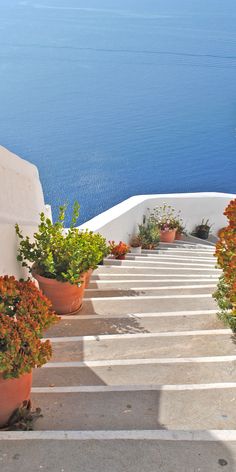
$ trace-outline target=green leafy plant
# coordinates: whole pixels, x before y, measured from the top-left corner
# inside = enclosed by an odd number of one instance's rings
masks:
[[[49,278],[64,282],[69,282],[72,284],[81,284],[81,276],[91,268],[95,269],[100,261],[109,253],[109,249],[104,238],[98,233],[94,233],[90,231],[81,231],[76,226],[79,215],[79,204],[75,202],[70,226],[67,230],[64,225],[67,204],[60,207],[58,222],[52,223],[50,219],[45,217],[44,213],[40,213],[40,224],[32,242],[28,236],[24,237],[17,223],[15,226],[17,234],[20,240],[19,249],[17,259],[23,266],[28,268],[30,272],[34,271],[43,276]]]
[[[213,225],[214,224],[210,224],[209,221],[209,219],[205,219],[203,218],[200,224],[196,227],[196,231],[200,229],[207,230],[209,231]]]
[[[46,363],[50,358],[52,353],[50,341],[41,341],[42,334],[44,330],[59,320],[57,316],[51,309],[51,304],[47,299],[37,288],[31,281],[17,281],[13,276],[0,277],[0,373],[2,373],[4,378],[16,378],[31,371],[35,367],[39,367]]]
[[[145,222],[145,217],[144,219],[144,223],[139,225],[139,233],[138,235],[140,239],[141,243],[143,249],[151,249],[155,248],[158,244],[160,240],[160,231],[155,221],[154,222],[152,218],[148,218]]]
[[[232,302],[231,302],[229,297],[230,287],[228,283],[226,282],[225,277],[226,276],[222,275],[219,280],[217,287],[217,290],[214,292],[213,297],[216,300],[220,310],[217,314],[219,318],[235,332],[236,332],[236,316],[232,313],[233,307]]]

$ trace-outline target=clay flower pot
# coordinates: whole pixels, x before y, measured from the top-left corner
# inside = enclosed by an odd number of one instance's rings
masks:
[[[176,233],[176,229],[171,229],[173,230],[165,230],[160,232],[160,240],[161,242],[172,243],[175,239]]]
[[[125,255],[119,255],[121,256],[117,256],[116,259],[119,260],[125,260]]]
[[[76,284],[71,284],[68,282],[61,282],[57,280],[44,277],[40,275],[33,271],[32,273],[35,279],[38,281],[39,287],[48,299],[51,301],[53,310],[60,315],[72,314],[76,312],[81,308],[83,300],[84,295],[85,283],[85,275],[81,276],[82,282],[81,286],[77,286]]]
[[[175,239],[176,240],[182,240],[182,233],[176,232]]]
[[[30,395],[32,383],[32,371],[31,373],[25,374],[18,378],[4,379],[2,374],[0,372],[0,427],[2,427],[7,424],[7,423],[14,411],[20,407],[24,401],[28,401],[30,399]]]
[[[88,288],[90,281],[91,275],[92,277],[93,269],[89,269],[85,274],[85,288]]]

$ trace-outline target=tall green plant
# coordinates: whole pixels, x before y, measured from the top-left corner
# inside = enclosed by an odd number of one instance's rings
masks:
[[[76,226],[79,215],[79,205],[76,201],[73,207],[73,212],[70,226],[67,230],[64,225],[67,204],[60,207],[58,221],[54,223],[42,213],[40,215],[40,223],[38,227],[38,231],[34,233],[34,238],[32,242],[28,236],[24,237],[17,223],[15,226],[16,232],[20,240],[19,249],[17,259],[23,266],[28,268],[30,272],[35,271],[45,277],[73,284],[80,284],[82,274],[88,271],[90,268],[95,269],[97,265],[109,252],[105,239],[100,234],[96,234],[90,231],[81,231]]]

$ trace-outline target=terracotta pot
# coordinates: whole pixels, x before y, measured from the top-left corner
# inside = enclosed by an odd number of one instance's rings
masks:
[[[163,242],[172,243],[175,239],[176,233],[176,229],[172,229],[174,230],[162,231],[161,230],[160,237],[160,241]]]
[[[30,395],[32,383],[32,371],[31,373],[25,374],[18,378],[10,379],[4,379],[2,374],[0,372],[0,427],[2,427],[7,424],[7,423],[14,411],[20,407],[24,401],[28,401],[30,399]]]
[[[117,256],[116,259],[119,260],[125,260],[125,255],[119,255],[121,256]]]
[[[182,240],[182,233],[176,232],[175,239],[176,240]]]
[[[54,279],[50,279],[42,276],[33,271],[34,278],[38,281],[39,287],[45,295],[52,303],[52,307],[54,311],[60,315],[63,315],[75,313],[81,308],[83,300],[85,285],[85,274],[80,278],[83,282],[79,288],[76,284],[71,284],[68,282],[61,282]]]
[[[90,281],[91,275],[92,277],[93,269],[89,269],[85,274],[85,288],[88,288]]]

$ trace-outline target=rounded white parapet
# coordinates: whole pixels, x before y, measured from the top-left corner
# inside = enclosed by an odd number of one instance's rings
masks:
[[[156,206],[161,205],[165,202],[181,212],[184,223],[188,232],[192,232],[198,224],[200,224],[203,218],[208,220],[213,225],[212,230],[212,235],[217,235],[218,231],[228,223],[223,213],[230,200],[236,198],[236,195],[230,194],[211,192],[202,192],[200,193],[160,194],[134,196],[109,209],[80,226],[83,229],[87,228],[91,230],[99,232],[105,237],[110,240],[129,242],[131,235],[135,234],[138,228],[138,224],[142,223],[144,215],[148,215],[148,209],[151,210]]]
[[[44,198],[37,168],[33,165],[0,146],[0,242],[0,275],[14,275],[19,277],[25,275],[16,259],[17,249],[17,240],[14,227],[16,222],[28,234],[32,234],[38,225],[40,212],[44,210]]]

